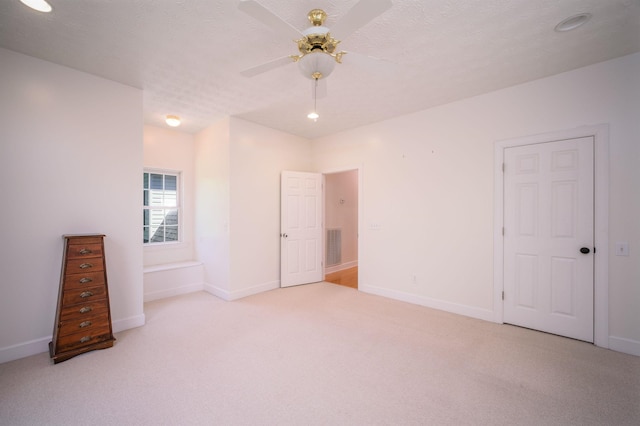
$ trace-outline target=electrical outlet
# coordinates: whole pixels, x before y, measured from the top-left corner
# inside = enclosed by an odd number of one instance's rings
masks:
[[[629,247],[627,242],[617,242],[615,247],[616,253],[614,253],[618,256],[629,256]]]

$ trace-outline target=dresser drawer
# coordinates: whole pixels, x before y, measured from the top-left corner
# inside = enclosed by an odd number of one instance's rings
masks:
[[[65,289],[69,290],[76,289],[85,288],[105,284],[105,276],[104,271],[88,271],[83,273],[77,274],[69,274],[65,275]]]
[[[103,249],[102,245],[100,241],[92,243],[88,242],[84,242],[81,244],[69,244],[67,251],[67,258],[70,259],[80,258],[97,257],[101,257],[103,254]],[[95,240],[94,238],[89,240]]]
[[[63,305],[71,305],[90,302],[107,298],[106,297],[106,289],[103,285],[99,287],[90,287],[85,289],[69,290],[70,291],[65,290],[63,297]]]
[[[103,259],[98,257],[99,258],[75,259],[68,259],[67,262],[65,274],[73,274],[85,272],[102,271],[104,270],[104,264]]]
[[[92,244],[102,244],[103,239],[104,235],[102,234],[97,234],[93,235],[70,235],[62,236],[68,241],[68,245]]]
[[[109,325],[109,321],[107,316],[100,316],[94,315],[84,318],[77,318],[66,321],[60,322],[59,337],[77,333],[92,334],[97,330],[100,330]]]
[[[100,301],[89,302],[73,305],[62,307],[60,315],[60,321],[64,322],[77,319],[81,321],[95,315],[102,315],[106,318],[108,318],[109,310],[106,300],[98,300]]]
[[[109,325],[107,324],[87,332],[82,331],[64,336],[58,336],[57,345],[56,347],[57,351],[64,351],[97,343],[103,341],[113,339]]]

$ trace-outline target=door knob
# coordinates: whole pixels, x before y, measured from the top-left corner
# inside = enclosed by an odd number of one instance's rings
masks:
[[[580,250],[580,251],[582,254],[586,254],[590,253],[590,249],[586,247],[582,247]]]

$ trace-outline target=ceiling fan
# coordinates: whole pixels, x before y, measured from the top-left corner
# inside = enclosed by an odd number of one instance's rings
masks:
[[[393,6],[391,0],[361,0],[357,3],[330,29],[323,24],[328,15],[322,9],[314,9],[309,12],[308,18],[312,26],[304,30],[300,31],[254,0],[240,0],[238,8],[252,17],[270,27],[280,35],[294,41],[297,45],[298,53],[278,58],[257,66],[252,67],[240,72],[247,77],[251,77],[291,63],[297,63],[300,71],[306,77],[314,80],[314,99],[318,88],[318,81],[322,81],[331,74],[337,64],[341,64],[344,55],[349,55],[349,62],[354,63],[370,62],[374,61],[382,63],[386,61],[364,55],[338,50],[338,43],[347,38],[360,28]],[[334,34],[342,38],[341,40],[335,39]],[[324,85],[320,90],[326,90]]]

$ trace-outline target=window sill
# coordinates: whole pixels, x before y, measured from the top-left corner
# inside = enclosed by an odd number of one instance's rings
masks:
[[[194,267],[203,265],[202,262],[196,261],[186,261],[184,262],[180,262],[163,264],[147,266],[143,268],[143,273],[149,273],[158,272],[177,269]]]

